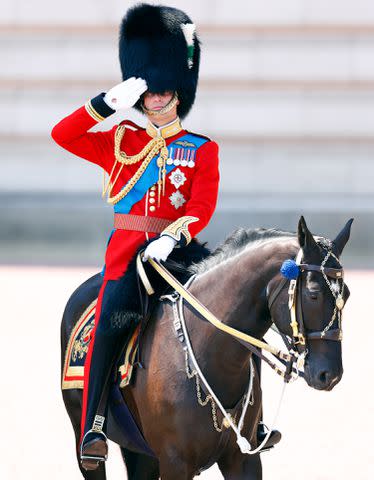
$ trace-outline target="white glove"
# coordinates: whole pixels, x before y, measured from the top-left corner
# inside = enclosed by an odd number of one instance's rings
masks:
[[[132,77],[127,80],[117,85],[112,88],[105,94],[104,99],[105,103],[110,107],[115,110],[126,109],[131,108],[138,100],[142,94],[146,91],[148,87],[144,79]]]
[[[152,258],[158,261],[162,260],[165,261],[172,251],[178,241],[167,235],[163,235],[158,239],[151,242],[147,247],[144,253],[143,260],[144,262],[148,260],[148,258]]]

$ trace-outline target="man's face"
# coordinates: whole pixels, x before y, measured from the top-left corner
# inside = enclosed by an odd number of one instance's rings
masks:
[[[143,103],[145,108],[151,110],[160,110],[164,107],[170,102],[173,97],[174,93],[173,91],[168,91],[161,93],[154,93],[146,91],[143,96]]]

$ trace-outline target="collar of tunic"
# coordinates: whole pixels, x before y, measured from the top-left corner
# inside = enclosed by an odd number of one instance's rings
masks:
[[[169,137],[173,136],[179,133],[183,129],[180,120],[177,116],[176,119],[169,123],[165,125],[158,127],[149,121],[147,125],[146,131],[149,136],[153,138],[159,136],[165,139]]]

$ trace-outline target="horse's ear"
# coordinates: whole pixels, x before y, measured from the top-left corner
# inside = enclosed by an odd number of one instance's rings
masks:
[[[312,234],[309,230],[306,224],[305,220],[303,216],[301,216],[298,225],[298,239],[300,247],[304,252],[316,249],[318,250],[318,246]]]
[[[353,221],[352,217],[346,224],[337,236],[333,241],[333,249],[334,253],[338,256],[340,256],[345,246],[349,239],[350,235],[351,227]]]

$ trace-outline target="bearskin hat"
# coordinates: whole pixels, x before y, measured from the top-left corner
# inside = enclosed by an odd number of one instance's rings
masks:
[[[185,117],[193,105],[196,93],[198,78],[200,55],[200,43],[194,31],[195,27],[190,18],[179,9],[142,3],[135,6],[129,10],[123,19],[120,27],[119,54],[123,80],[134,76],[143,78],[147,83],[149,92],[160,93],[167,91],[176,91],[179,97],[178,114],[181,118]],[[141,111],[141,100],[134,106]]]

